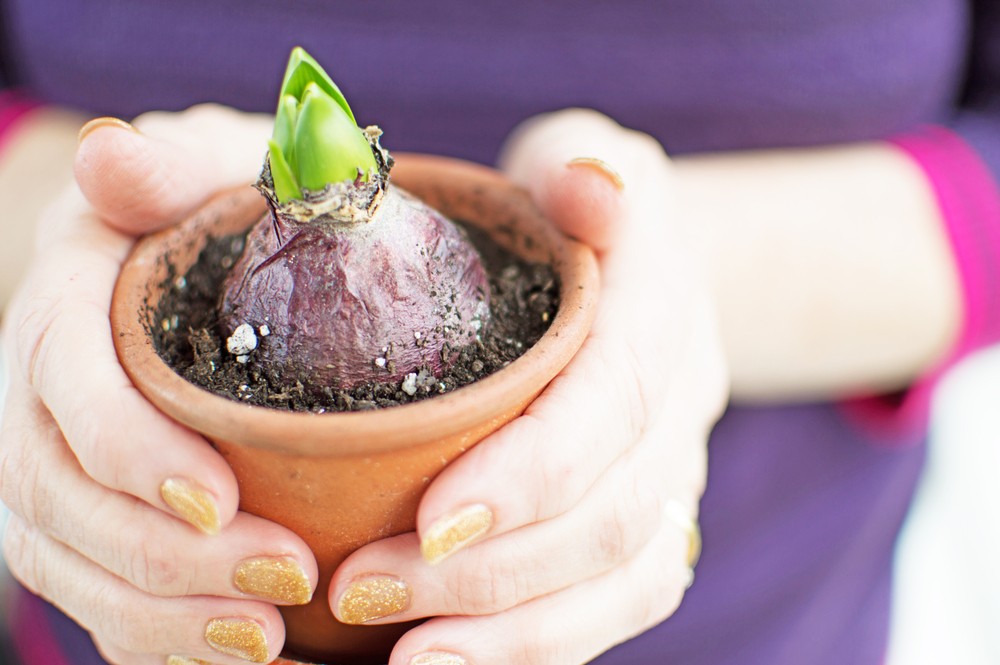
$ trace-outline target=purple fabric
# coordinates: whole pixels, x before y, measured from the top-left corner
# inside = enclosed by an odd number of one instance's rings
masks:
[[[710,448],[710,476],[702,507],[704,551],[693,585],[676,615],[653,630],[609,652],[597,661],[602,665],[670,663],[717,665],[857,665],[882,663],[887,632],[892,548],[926,453],[918,435],[891,448],[869,445],[840,416],[838,410],[822,404],[764,409],[731,408],[716,428]]]
[[[655,5],[641,1],[473,3],[383,1],[374,9],[366,3],[295,2],[178,0],[168,3],[104,0],[74,3],[63,0],[7,0],[9,70],[46,99],[103,113],[128,116],[153,108],[179,109],[209,99],[253,110],[272,110],[287,52],[299,42],[323,61],[351,100],[360,122],[377,122],[385,128],[388,148],[426,150],[492,162],[503,137],[519,121],[536,112],[578,105],[604,110],[627,125],[652,133],[674,152],[836,142],[883,137],[947,117],[961,87],[968,32],[967,2],[960,0],[766,0],[673,0]]]
[[[180,109],[197,102],[216,101],[251,110],[271,110],[287,51],[299,42],[318,57],[344,89],[361,121],[381,124],[389,149],[430,151],[492,163],[507,132],[528,115],[574,105],[596,108],[659,139],[674,153],[832,143],[887,138],[932,122],[953,125],[1000,173],[1000,149],[994,85],[1000,78],[997,11],[989,0],[974,3],[976,33],[966,0],[766,0],[707,0],[467,3],[391,0],[378,3],[272,2],[261,0],[142,2],[135,0],[0,0],[7,22],[2,44],[9,81],[48,101],[126,118],[150,108]],[[887,630],[892,549],[923,461],[922,432],[889,448],[848,424],[834,405],[730,409],[713,434],[709,482],[702,513],[706,549],[695,584],[675,618],[604,655],[599,663],[714,665],[875,665],[882,662]],[[967,73],[970,53],[977,66]]]

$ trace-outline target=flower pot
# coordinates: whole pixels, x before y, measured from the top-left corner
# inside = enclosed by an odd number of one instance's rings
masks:
[[[219,236],[245,230],[266,212],[262,197],[248,186],[215,197],[180,225],[141,239],[124,265],[114,295],[111,316],[119,360],[138,389],[164,413],[207,437],[231,465],[239,482],[241,509],[287,526],[305,540],[319,561],[320,579],[315,599],[308,605],[280,608],[287,627],[286,652],[293,658],[333,663],[384,663],[396,639],[412,625],[348,626],[337,622],[329,609],[326,592],[335,569],[350,553],[369,542],[414,530],[417,506],[426,487],[448,462],[521,413],[573,357],[587,334],[594,315],[598,283],[596,261],[590,249],[563,237],[540,213],[525,193],[488,168],[431,156],[402,155],[392,173],[394,181],[453,218],[485,229],[500,245],[529,260],[551,262],[560,278],[560,307],[547,333],[521,357],[497,373],[453,392],[403,406],[364,412],[311,414],[251,406],[211,394],[180,377],[157,356],[149,331],[170,275],[184,274],[197,259],[208,235]]]

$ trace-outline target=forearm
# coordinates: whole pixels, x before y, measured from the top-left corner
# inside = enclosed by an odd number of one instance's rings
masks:
[[[58,191],[72,179],[72,161],[77,142],[76,135],[84,119],[74,113],[52,108],[39,108],[18,121],[5,142],[0,157],[0,198],[4,203],[4,213],[0,220],[0,312],[5,307],[13,289],[33,252],[33,236],[36,223],[41,211]]]
[[[707,266],[714,289],[731,372],[734,398],[753,400],[804,400],[902,388],[944,358],[957,339],[962,313],[960,284],[941,214],[926,176],[906,154],[891,145],[874,143],[839,147],[700,156],[675,159],[685,219]]]

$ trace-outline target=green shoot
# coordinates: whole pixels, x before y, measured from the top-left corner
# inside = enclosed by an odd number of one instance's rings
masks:
[[[378,167],[368,140],[357,124],[344,96],[319,64],[300,47],[296,47],[291,54],[281,90],[272,138],[269,142],[271,174],[277,199],[282,203],[303,197],[302,190],[320,191],[329,184],[355,180],[359,174],[366,181],[370,170]]]

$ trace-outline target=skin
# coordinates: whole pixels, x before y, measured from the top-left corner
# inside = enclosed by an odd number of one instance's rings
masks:
[[[349,557],[325,592],[334,606],[352,580],[374,572],[394,574],[413,590],[411,609],[388,620],[442,615],[409,631],[395,647],[389,665],[404,665],[420,653],[439,649],[460,654],[475,665],[580,663],[671,615],[684,594],[686,535],[663,511],[668,501],[678,501],[694,515],[705,484],[706,438],[729,395],[759,400],[839,394],[856,386],[900,386],[940,360],[958,325],[958,292],[936,210],[921,175],[889,147],[844,146],[835,169],[823,151],[788,151],[760,158],[725,156],[670,161],[655,142],[592,112],[568,111],[535,119],[515,133],[503,165],[561,228],[598,249],[603,278],[600,312],[583,350],[525,414],[463,456],[431,484],[418,511],[418,532],[373,543]],[[26,586],[53,600],[89,630],[109,661],[123,665],[161,664],[173,652],[224,664],[244,662],[208,648],[200,630],[211,617],[246,616],[263,626],[271,657],[279,652],[284,631],[273,605],[245,597],[228,580],[234,564],[246,557],[282,554],[299,562],[314,585],[315,566],[303,543],[279,526],[236,512],[236,486],[226,465],[202,439],[166,420],[139,397],[115,363],[106,316],[112,281],[134,234],[172,223],[218,188],[254,179],[259,149],[244,155],[222,147],[264,144],[268,120],[203,107],[177,116],[152,115],[137,122],[144,135],[107,127],[86,137],[76,156],[76,182],[43,216],[39,256],[4,320],[13,379],[0,433],[0,489],[14,514],[3,545],[11,570]],[[488,505],[496,519],[486,536],[433,567],[422,561],[417,543],[435,521],[471,504]],[[207,537],[177,518],[159,498],[159,483],[171,476],[190,478],[208,490],[220,509],[221,533]],[[759,266],[760,238],[781,238],[782,255],[803,257]],[[601,169],[566,165],[578,157],[598,157],[618,173],[623,189]],[[789,194],[793,186],[835,191],[828,202]],[[896,312],[900,322],[867,323],[880,307]],[[828,252],[868,279],[862,290]],[[838,306],[801,309],[816,292]],[[833,350],[852,370],[823,358]],[[708,192],[733,192],[723,204]],[[886,184],[877,197],[867,179]],[[932,289],[914,273],[941,282]],[[801,362],[786,373],[771,366]],[[70,378],[87,376],[85,392]],[[842,335],[810,333],[828,328]]]

